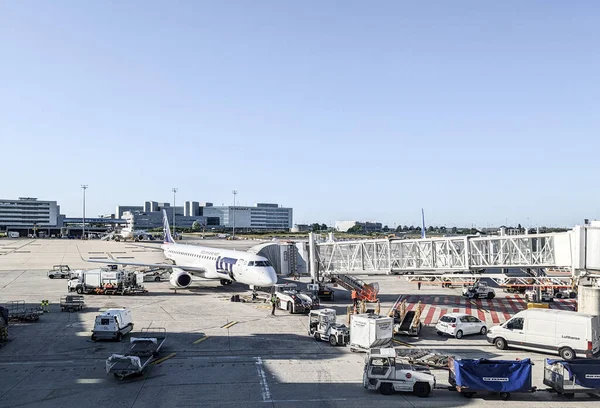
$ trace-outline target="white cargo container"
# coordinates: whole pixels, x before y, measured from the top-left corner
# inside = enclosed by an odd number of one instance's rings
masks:
[[[350,349],[353,351],[367,351],[374,347],[384,347],[390,344],[393,336],[393,318],[381,316],[373,314],[360,314],[351,316],[350,331]]]
[[[129,332],[133,329],[133,324],[130,310],[123,308],[119,309],[109,309],[96,317],[95,323],[91,338],[94,341],[101,339],[109,339],[121,341],[123,335]]]

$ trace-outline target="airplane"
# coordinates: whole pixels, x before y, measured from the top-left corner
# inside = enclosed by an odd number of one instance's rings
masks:
[[[151,234],[146,231],[142,230],[134,230],[130,227],[126,227],[121,229],[120,231],[113,232],[104,236],[101,240],[109,240],[122,241],[131,240],[137,241],[146,240],[152,240],[154,239]]]
[[[83,259],[88,262],[135,266],[141,266],[157,268],[171,268],[170,284],[178,288],[188,288],[192,282],[192,276],[207,279],[218,279],[222,285],[230,285],[233,281],[248,285],[255,293],[255,287],[270,287],[277,283],[277,276],[273,267],[267,258],[243,251],[212,248],[208,247],[175,243],[171,235],[166,212],[163,210],[164,243],[160,246],[166,258],[173,261],[175,265],[161,264],[153,264],[133,262],[123,262],[111,259],[106,261],[100,260]]]

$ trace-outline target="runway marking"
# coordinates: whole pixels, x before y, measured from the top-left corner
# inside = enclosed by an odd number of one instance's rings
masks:
[[[233,321],[229,323],[228,323],[225,325],[220,328],[222,328],[227,329],[238,323],[238,321]]]
[[[408,347],[413,347],[415,346],[409,343],[407,343],[394,339],[392,339],[392,341],[403,346]]]
[[[155,361],[151,364],[156,365],[161,364],[163,362],[175,356],[176,356],[177,353],[171,353],[171,354]]]
[[[271,402],[271,395],[267,380],[267,378],[263,368],[263,363],[261,357],[255,357],[255,363],[257,370],[261,387],[261,391],[262,397],[264,402]]]
[[[210,336],[206,336],[202,337],[192,343],[193,344],[199,344],[199,343],[204,341],[208,339],[209,337]]]

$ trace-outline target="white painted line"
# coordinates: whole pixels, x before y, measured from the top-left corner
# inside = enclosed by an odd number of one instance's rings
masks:
[[[53,361],[37,361],[15,362],[0,362],[0,366],[21,365],[29,365],[50,364],[68,364],[75,363],[75,361],[69,360],[57,360]]]
[[[268,385],[266,375],[263,368],[263,363],[261,357],[255,357],[257,370],[259,376],[259,380],[261,385],[261,390],[263,402],[271,402],[271,397],[270,390]]]

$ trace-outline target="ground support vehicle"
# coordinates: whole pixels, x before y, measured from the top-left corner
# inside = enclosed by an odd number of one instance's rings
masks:
[[[596,360],[578,360],[570,361],[546,359],[544,362],[544,376],[543,383],[550,387],[548,391],[558,393],[568,399],[573,398],[576,393],[586,393],[591,396],[596,397],[600,394],[600,361]]]
[[[470,299],[474,299],[483,298],[492,299],[495,297],[495,293],[494,289],[487,286],[487,284],[479,282],[472,285],[466,286],[463,290],[462,295]]]
[[[568,289],[564,289],[562,290],[558,290],[554,292],[554,297],[558,299],[575,299],[577,296],[577,292],[574,290]]]
[[[27,322],[38,321],[41,314],[43,314],[41,307],[27,307],[24,300],[20,300],[16,301],[11,301],[6,304],[6,308],[8,312],[8,321],[16,321]]]
[[[96,316],[95,323],[91,338],[94,341],[102,339],[106,339],[120,341],[124,335],[133,330],[133,324],[130,310],[122,308],[120,309],[109,309],[100,315]]]
[[[83,271],[75,277],[68,281],[68,292],[74,291],[80,294],[129,295],[142,294],[147,292],[143,285],[144,277],[144,273],[131,271],[121,270],[93,269],[94,270]]]
[[[60,298],[60,307],[62,312],[66,311],[71,312],[82,310],[85,305],[84,298],[82,295],[65,295]]]
[[[66,279],[64,278],[69,279],[71,276],[71,270],[69,266],[67,265],[54,265],[52,270],[48,271],[47,275],[51,279],[57,278]]]
[[[367,356],[363,374],[363,387],[369,390],[377,390],[384,395],[390,395],[396,391],[403,392],[410,392],[419,397],[428,397],[435,387],[436,383],[435,376],[430,371],[417,368],[397,357],[396,352],[394,348],[377,348],[371,350]]]
[[[316,283],[312,284],[307,284],[307,290],[311,291],[316,293],[317,297],[322,300],[333,301],[335,297],[334,290],[328,286],[322,283]]]
[[[326,309],[312,310],[309,313],[309,325],[308,334],[318,340],[328,341],[333,346],[341,345],[342,346],[346,346],[350,341],[350,332],[347,326],[343,324],[336,323],[336,312],[334,309],[324,308]]]
[[[449,358],[448,364],[449,370],[449,384],[460,393],[467,398],[471,398],[477,393],[490,393],[497,394],[501,399],[506,400],[510,399],[511,393],[528,393],[535,392],[536,388],[532,386],[532,368],[533,364],[530,359],[516,360],[459,359]]]
[[[297,284],[277,284],[273,286],[273,294],[278,298],[277,307],[281,309],[286,310],[291,314],[298,313],[308,313],[312,308],[312,300],[310,296],[306,294],[302,294],[297,288]]]
[[[144,328],[139,337],[131,337],[130,341],[125,347],[123,354],[114,354],[109,357],[105,364],[107,375],[112,373],[116,377],[121,379],[133,375],[140,375],[149,364],[157,358],[161,349],[167,338],[166,328]]]
[[[527,290],[525,293],[525,297],[526,301],[531,302],[551,302],[555,301],[553,296],[550,292],[546,291],[541,291],[541,296],[539,299],[537,290]]]
[[[350,347],[351,351],[366,351],[376,347],[385,347],[389,345],[393,337],[393,318],[389,317],[381,316],[374,314],[356,314],[351,316],[350,323]]]
[[[420,320],[422,311],[422,307],[421,302],[418,303],[414,310],[408,310],[407,304],[405,300],[402,300],[398,307],[394,307],[393,313],[394,323],[394,334],[402,334],[410,336],[418,336],[422,328],[422,324]]]

